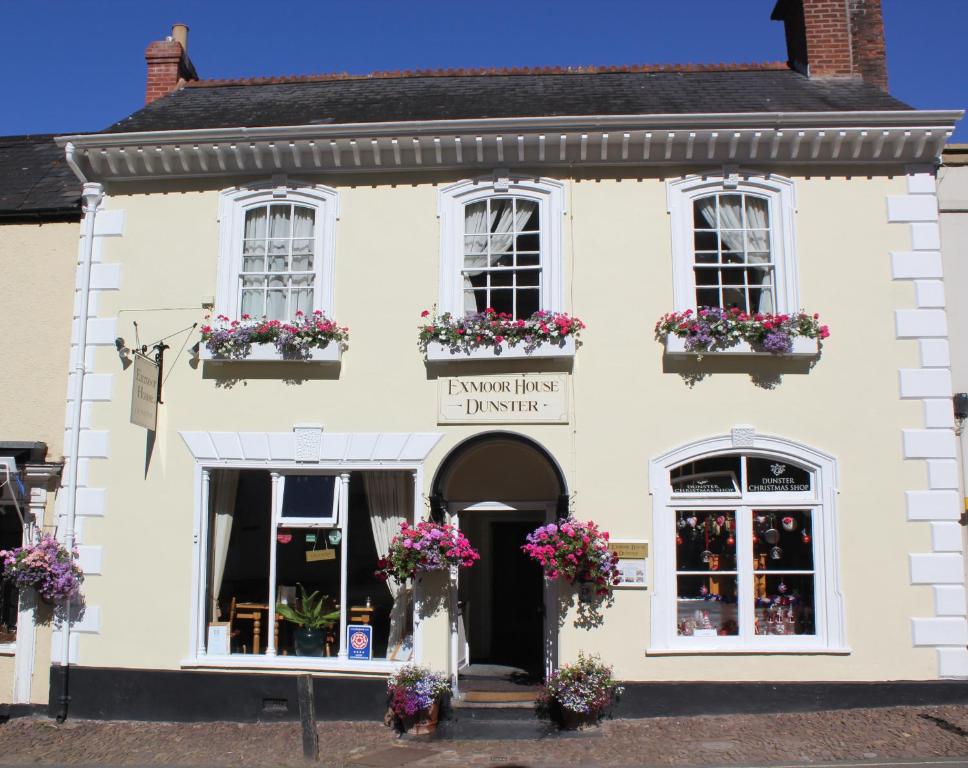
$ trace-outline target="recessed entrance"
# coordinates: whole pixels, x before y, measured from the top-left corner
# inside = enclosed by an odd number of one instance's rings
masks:
[[[482,555],[477,565],[460,573],[454,601],[457,611],[452,640],[453,661],[460,674],[460,689],[493,697],[479,700],[501,701],[499,692],[511,692],[540,680],[556,660],[557,624],[554,614],[555,597],[543,580],[541,568],[521,551],[526,535],[537,527],[556,518],[560,500],[566,493],[562,476],[557,464],[541,446],[522,436],[506,433],[481,435],[457,447],[442,465],[434,484],[438,501]]]

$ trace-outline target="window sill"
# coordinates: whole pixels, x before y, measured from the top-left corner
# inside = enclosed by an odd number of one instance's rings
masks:
[[[0,643],[0,656],[16,656],[17,647],[16,642],[11,643]]]
[[[819,355],[819,345],[818,340],[805,337],[794,337],[793,342],[793,350],[789,353],[779,354],[753,349],[749,343],[741,342],[728,348],[704,351],[700,354],[704,356],[736,355],[784,358],[795,357],[809,357]],[[685,339],[674,336],[667,336],[665,343],[665,354],[672,356],[697,356],[696,352],[688,351],[685,346]]]
[[[576,346],[574,337],[567,337],[558,344],[544,343],[529,353],[520,345],[513,348],[505,347],[485,347],[468,350],[455,350],[438,342],[431,342],[427,344],[426,358],[428,362],[456,362],[470,360],[478,361],[485,360],[532,359],[569,359],[575,356]]]
[[[183,660],[180,665],[183,668],[196,668],[266,670],[286,670],[338,672],[364,674],[390,674],[408,662],[383,660],[359,661],[336,657],[318,657],[274,656],[243,654],[226,655],[207,655]]]
[[[306,363],[338,363],[341,359],[342,349],[339,343],[331,343],[322,348],[311,348],[309,359],[291,359],[283,358],[273,344],[269,343],[252,344],[250,354],[243,358],[229,358],[214,356],[203,343],[199,347],[199,358],[204,361],[215,363],[231,363],[270,362],[291,364]]]
[[[664,648],[652,647],[645,650],[645,656],[680,656],[703,655],[770,655],[785,654],[846,656],[852,654],[852,650],[848,647],[826,647],[810,645],[778,645],[771,646],[725,647],[721,646]]]

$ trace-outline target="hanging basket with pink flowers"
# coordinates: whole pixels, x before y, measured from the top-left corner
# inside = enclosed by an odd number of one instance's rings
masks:
[[[400,532],[390,540],[389,551],[378,562],[376,576],[385,580],[391,578],[401,584],[421,573],[444,570],[454,567],[471,567],[479,558],[479,554],[466,537],[453,525],[422,521],[413,526],[406,522],[401,523]]]
[[[548,579],[564,579],[567,583],[590,585],[596,598],[611,604],[613,597],[613,589],[620,579],[617,566],[618,556],[609,549],[609,533],[600,530],[594,522],[582,522],[571,516],[540,527],[527,536],[522,550],[541,565]]]

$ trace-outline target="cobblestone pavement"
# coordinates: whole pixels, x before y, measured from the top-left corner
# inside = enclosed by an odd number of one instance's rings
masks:
[[[494,740],[467,740],[399,738],[379,723],[320,723],[319,728],[321,765],[360,768],[465,768],[488,767],[569,768],[714,765],[785,765],[854,760],[876,765],[892,759],[917,758],[924,760],[968,757],[968,705],[833,711],[815,713],[614,720],[575,735],[501,741],[500,724],[495,723]],[[212,723],[192,724],[70,720],[62,724],[40,717],[11,720],[0,726],[0,765],[52,765],[302,766],[300,729],[297,723],[259,724]]]

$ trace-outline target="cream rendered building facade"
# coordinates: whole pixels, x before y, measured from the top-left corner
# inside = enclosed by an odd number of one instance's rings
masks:
[[[64,396],[69,378],[64,362],[71,331],[71,314],[80,212],[76,195],[77,183],[50,136],[0,137],[0,174],[4,189],[0,197],[0,267],[4,275],[0,298],[6,318],[30,318],[29,326],[5,334],[0,346],[4,374],[0,379],[0,455],[16,463],[11,483],[17,506],[6,492],[0,502],[4,540],[0,548],[12,548],[42,531],[54,532],[53,508],[64,455]],[[5,591],[3,617],[4,642],[0,643],[0,705],[42,705],[48,701],[52,616],[49,608],[24,595],[11,606],[6,601],[18,599],[16,591]],[[22,532],[17,507],[28,526]]]
[[[322,716],[374,716],[387,673],[409,660],[449,672],[459,695],[468,663],[503,663],[539,675],[586,652],[600,654],[628,684],[631,710],[664,706],[662,683],[713,685],[747,698],[770,682],[780,707],[813,685],[882,699],[908,686],[968,676],[968,650],[960,496],[934,171],[936,159],[960,112],[917,112],[856,80],[816,82],[784,67],[716,74],[726,96],[680,115],[615,97],[610,113],[559,117],[534,94],[610,93],[618,81],[603,73],[338,79],[293,83],[191,83],[101,134],[59,139],[85,188],[82,253],[77,311],[88,332],[74,504],[60,507],[62,528],[75,531],[86,569],[84,617],[53,645],[69,648],[72,707],[81,714],[178,717],[189,690],[199,717],[257,717],[278,701],[292,714],[295,675],[314,673]],[[770,310],[819,312],[833,335],[807,354],[683,355],[653,339],[653,323],[667,311],[694,308],[706,283],[700,254],[712,228],[720,255],[738,230],[750,242],[769,242]],[[464,311],[486,271],[467,242],[483,237],[513,258],[515,302],[536,291],[543,309],[572,313],[587,323],[577,352],[442,356],[416,347],[423,309]],[[350,329],[348,348],[324,361],[214,360],[198,331],[212,312],[239,318],[251,301],[272,302],[272,248],[285,255],[285,301],[308,289],[295,260],[311,253],[309,304]],[[568,514],[600,524],[615,540],[647,547],[643,580],[620,587],[598,622],[588,622],[580,590],[536,577],[515,561],[525,531]],[[481,562],[455,576],[426,574],[407,592],[374,582],[372,572],[396,521],[432,518],[458,525],[482,551]],[[301,653],[271,605],[303,581],[339,598],[333,645],[320,655]],[[155,430],[132,424],[132,348],[167,343]],[[523,389],[557,381],[551,416],[537,418],[539,398],[479,397],[456,419],[445,403],[455,393]],[[477,110],[490,89],[522,98],[507,115],[459,114],[463,97]],[[733,77],[791,107],[763,113],[727,92]],[[251,93],[276,107],[246,128],[232,109]],[[374,657],[355,659],[346,633],[366,618]],[[294,107],[293,87],[333,116],[321,122]],[[619,72],[647,93],[664,86],[654,72]],[[415,107],[405,115],[385,110],[384,86]],[[746,301],[763,286],[752,260],[744,262]],[[697,73],[681,74],[675,87],[716,93]],[[799,477],[789,493],[771,491],[768,474]],[[420,112],[421,103],[442,103],[438,87],[454,96],[442,113]],[[299,522],[301,492],[311,494],[312,520]],[[712,199],[720,216],[708,227],[699,214]],[[359,106],[372,89],[383,120]],[[722,259],[717,291],[735,290]],[[683,548],[706,537],[700,563]],[[339,111],[345,95],[352,95],[352,120]],[[520,274],[540,269],[539,289]],[[65,665],[50,690],[56,704]],[[508,283],[487,282],[497,297]]]

